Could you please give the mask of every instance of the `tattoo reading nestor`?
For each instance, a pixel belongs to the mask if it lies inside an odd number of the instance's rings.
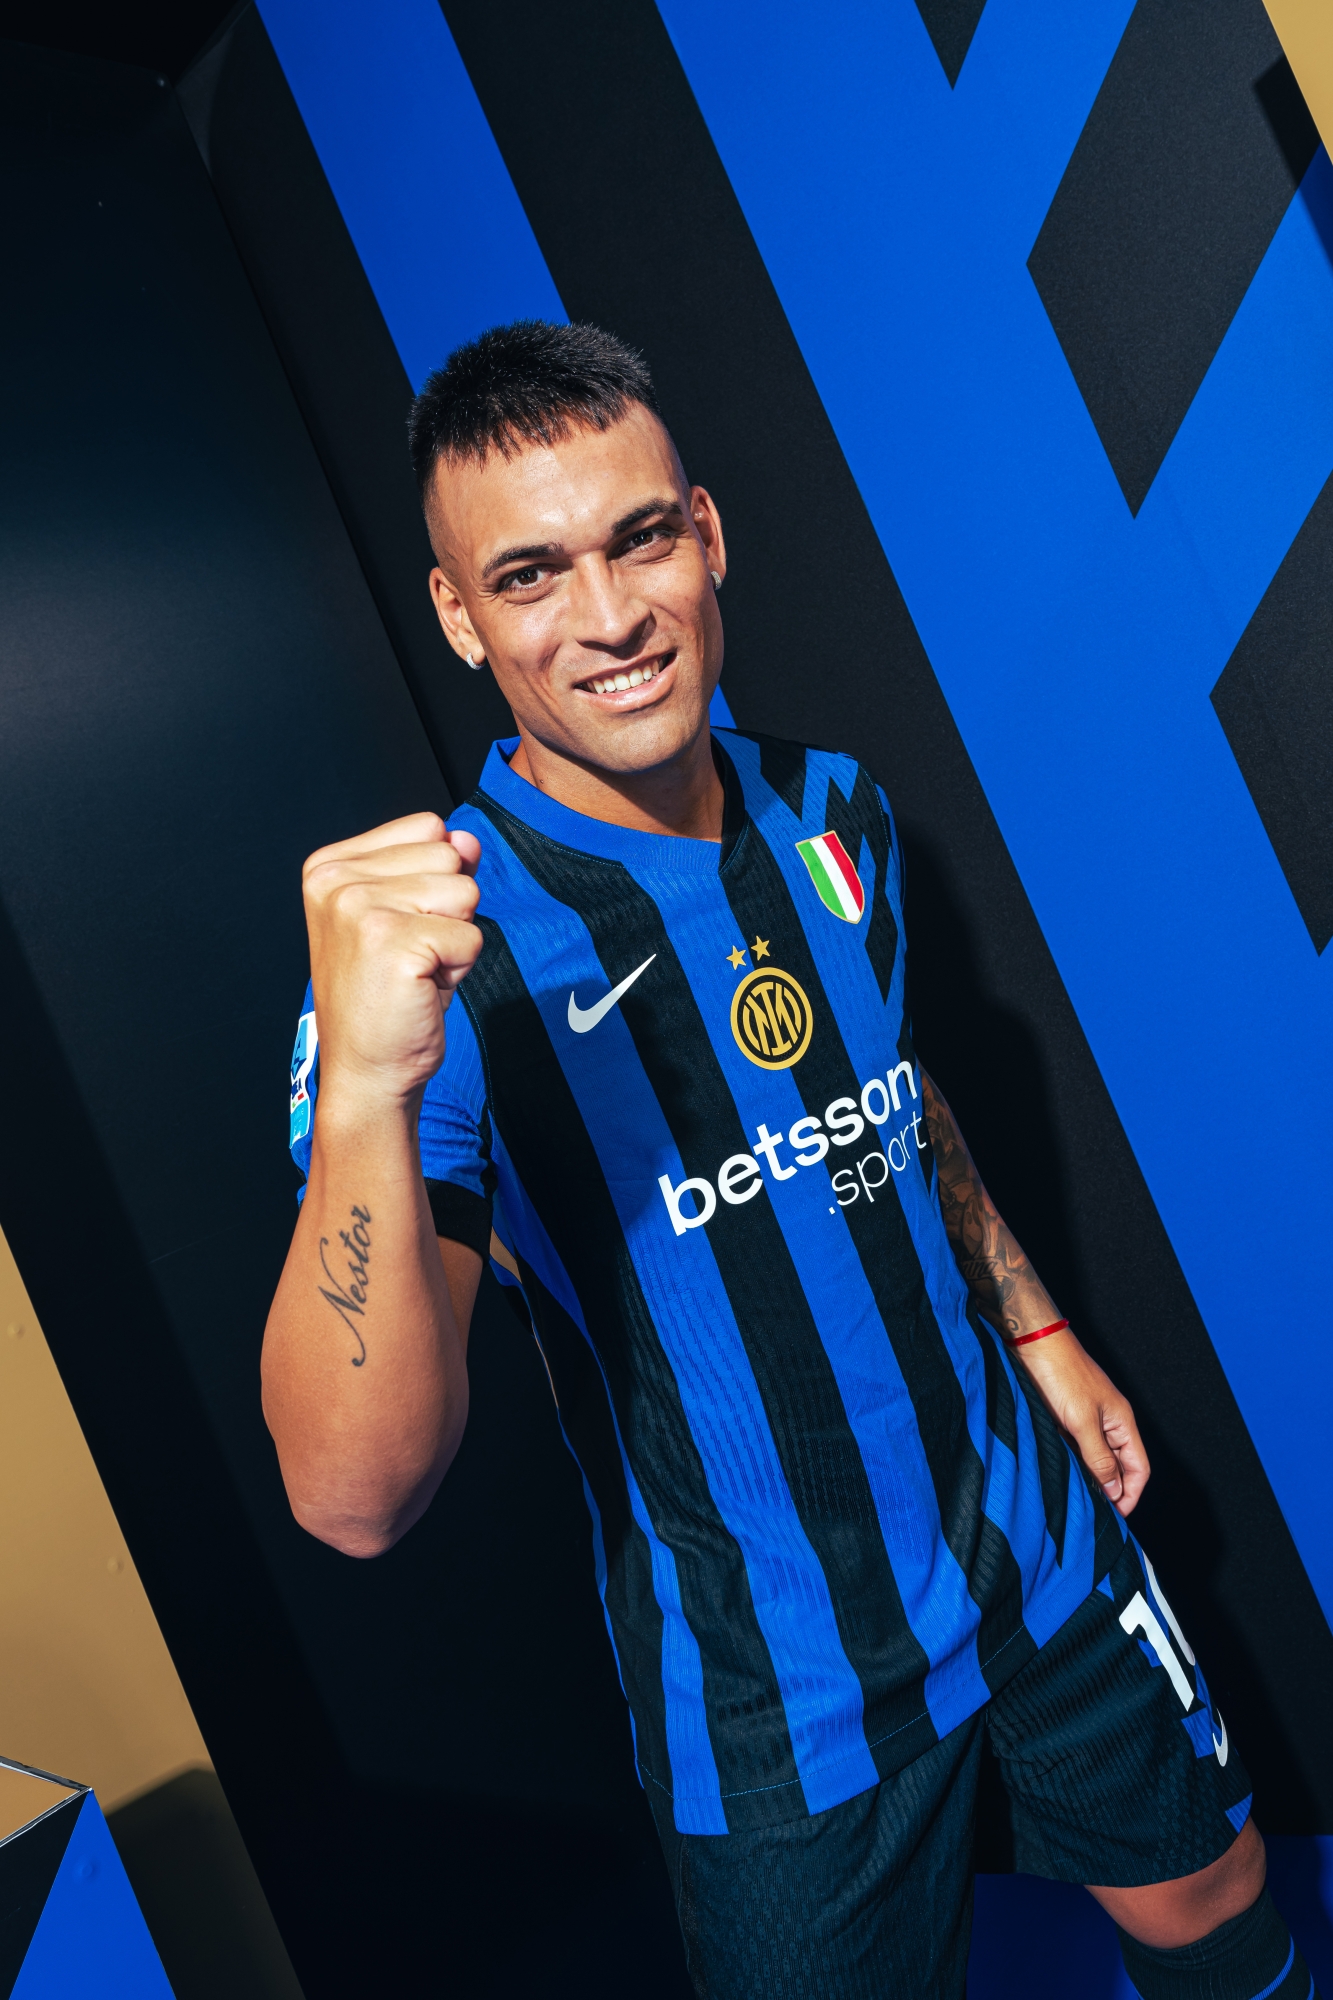
[[[366,1356],[365,1341],[355,1320],[364,1319],[369,1276],[371,1214],[360,1205],[352,1205],[352,1229],[339,1231],[341,1241],[348,1253],[347,1267],[351,1275],[351,1284],[345,1287],[329,1269],[326,1254],[329,1238],[320,1238],[320,1258],[326,1276],[333,1290],[319,1286],[320,1294],[340,1316],[358,1342],[359,1354],[350,1358],[354,1367],[363,1366]]]

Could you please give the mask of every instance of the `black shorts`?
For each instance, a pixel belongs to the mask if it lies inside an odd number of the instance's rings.
[[[660,1826],[694,1985],[706,2000],[885,2000],[962,1997],[970,1936],[976,1791],[983,1739],[987,1734],[1012,1806],[1018,1870],[1074,1883],[1133,1887],[1186,1876],[1214,1862],[1234,1842],[1249,1812],[1251,1784],[1148,1564],[1130,1539],[1104,1582],[988,1706],[899,1773],[845,1803],[809,1818],[722,1836],[684,1835]]]

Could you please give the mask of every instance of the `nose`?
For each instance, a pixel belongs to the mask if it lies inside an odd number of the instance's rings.
[[[571,637],[586,650],[630,657],[639,650],[651,623],[651,610],[608,561],[598,554],[575,565],[572,591],[570,595]]]

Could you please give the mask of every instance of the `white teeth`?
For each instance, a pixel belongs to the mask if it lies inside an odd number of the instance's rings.
[[[630,690],[657,678],[661,668],[651,664],[641,668],[637,666],[627,674],[623,673],[590,680],[587,684],[594,693],[601,694]]]

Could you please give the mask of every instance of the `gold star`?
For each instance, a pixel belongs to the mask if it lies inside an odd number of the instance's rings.
[[[756,964],[763,958],[769,955],[769,942],[756,935],[752,950]]]
[[[741,947],[733,948],[731,953],[727,955],[734,969],[738,969],[745,962],[745,952]]]

